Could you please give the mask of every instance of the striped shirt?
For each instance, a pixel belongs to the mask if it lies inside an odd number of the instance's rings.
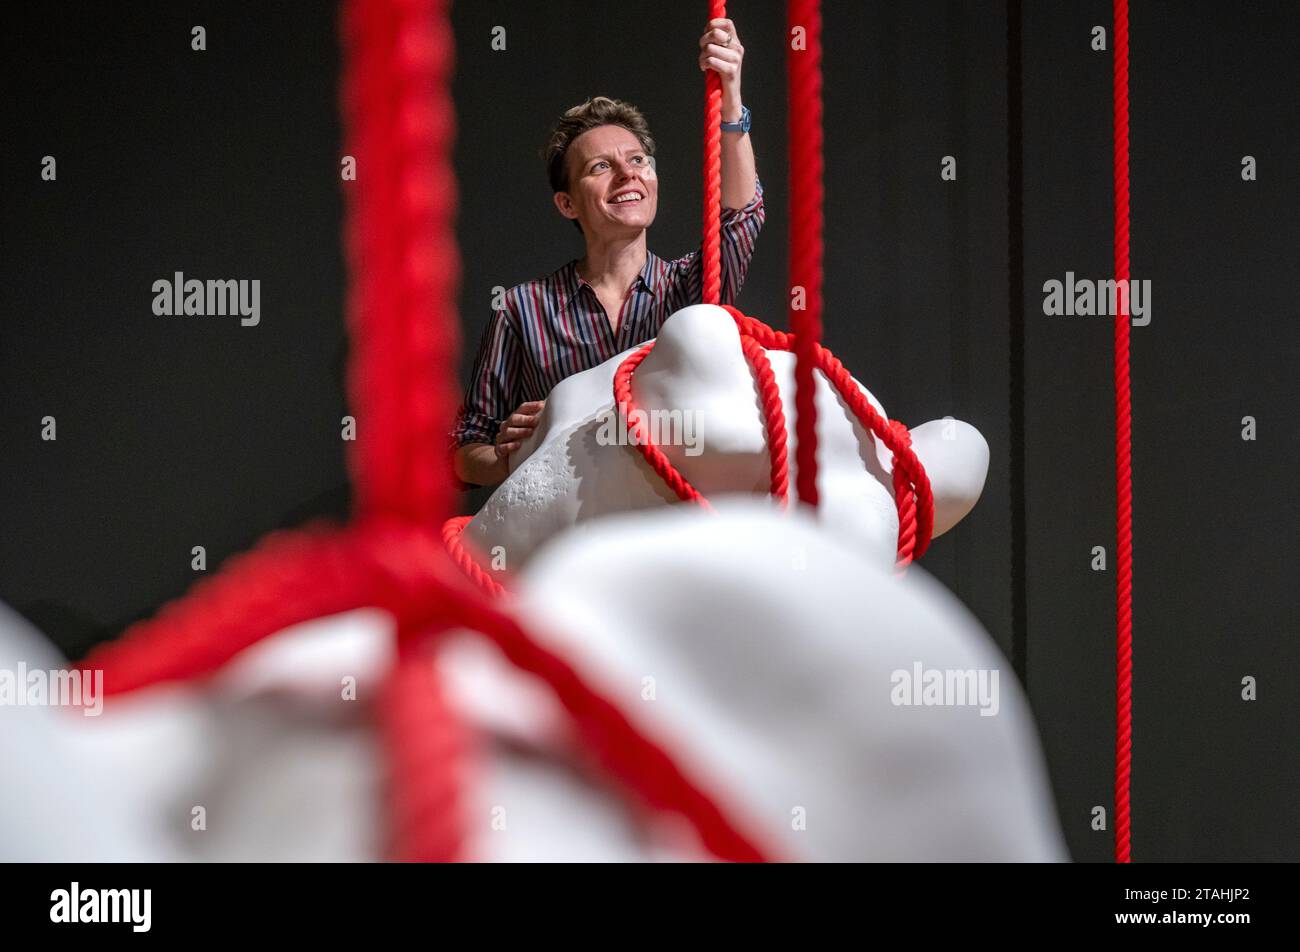
[[[700,303],[702,296],[702,252],[698,249],[674,260],[662,259],[647,250],[647,261],[622,305],[616,332],[592,286],[577,273],[577,258],[546,277],[520,284],[506,293],[501,308],[495,310],[482,338],[452,437],[453,448],[470,443],[494,443],[501,423],[524,402],[543,400],[557,383],[573,374],[591,368],[629,348],[655,337],[668,316],[689,304]],[[761,181],[756,180],[755,197],[741,209],[721,209],[721,302],[733,304],[745,280],[755,242],[765,218]]]

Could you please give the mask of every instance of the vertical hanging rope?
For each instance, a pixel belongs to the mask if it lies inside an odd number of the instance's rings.
[[[469,822],[462,793],[474,778],[470,773],[472,733],[447,700],[431,649],[431,639],[420,637],[426,630],[417,628],[399,632],[399,654],[376,699],[377,728],[386,764],[387,823],[385,851],[390,860],[404,862],[449,862],[471,858],[466,855]]]
[[[812,507],[818,506],[816,416],[814,367],[822,330],[823,134],[822,125],[820,15],[820,0],[787,0],[787,37],[788,125],[790,176],[790,280],[792,287],[789,317],[796,359],[795,378],[796,484],[798,499]],[[803,287],[803,308],[798,307],[793,287]]]
[[[346,52],[341,91],[347,152],[357,160],[358,181],[346,189],[345,245],[353,279],[347,311],[354,350],[348,368],[360,433],[350,462],[357,488],[357,510],[364,517],[387,517],[428,525],[446,517],[451,504],[451,472],[440,451],[455,408],[459,324],[455,301],[461,267],[453,222],[458,200],[451,159],[455,125],[450,89],[455,56],[447,0],[358,0],[344,5],[341,23]],[[455,746],[444,741],[461,730],[441,704],[433,662],[406,659],[390,674],[387,701],[379,706],[380,726],[390,757],[389,808],[393,858],[442,861],[458,857],[462,836],[455,808],[458,765]],[[421,635],[418,629],[401,631],[401,648]]]
[[[346,309],[352,348],[348,364],[349,394],[359,433],[349,460],[359,514],[393,516],[429,523],[445,516],[452,499],[451,471],[441,449],[457,400],[454,385],[460,340],[455,308],[461,266],[452,223],[457,203],[456,182],[450,159],[456,124],[449,89],[455,56],[446,14],[449,0],[416,0],[396,5],[359,0],[343,5],[341,31],[349,52],[341,88],[346,153],[357,160],[357,181],[344,184],[345,209],[344,242],[352,281]]]
[[[703,219],[703,280],[702,303],[720,305],[721,284],[720,218],[721,210],[721,79],[716,71],[709,68],[706,72],[706,99],[704,115],[704,196]],[[726,16],[724,0],[709,0],[709,21]]]
[[[1114,372],[1116,444],[1117,549],[1116,554],[1117,660],[1115,782],[1115,861],[1130,863],[1130,802],[1132,653],[1132,486],[1131,457],[1130,326],[1127,293],[1121,292],[1114,328]],[[1115,279],[1121,288],[1127,288],[1130,272],[1129,117],[1128,76],[1129,63],[1128,0],[1114,0],[1113,59],[1114,101],[1114,241]]]

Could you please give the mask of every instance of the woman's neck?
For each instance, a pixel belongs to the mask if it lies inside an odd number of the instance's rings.
[[[611,287],[621,291],[628,289],[645,266],[647,259],[645,232],[643,231],[634,238],[601,242],[588,242],[586,253],[577,263],[579,275],[595,288]]]

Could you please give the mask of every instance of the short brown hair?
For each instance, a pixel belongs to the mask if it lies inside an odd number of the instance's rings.
[[[634,135],[647,155],[654,156],[655,144],[644,116],[636,107],[623,101],[597,95],[579,105],[566,110],[549,136],[541,152],[553,192],[568,191],[570,184],[567,162],[567,152],[572,143],[585,132],[603,125],[622,126]],[[581,233],[581,226],[575,218],[573,223]]]

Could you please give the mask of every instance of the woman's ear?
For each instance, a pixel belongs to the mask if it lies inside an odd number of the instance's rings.
[[[561,191],[553,193],[553,200],[556,207],[564,217],[575,220],[579,217],[569,193]]]

